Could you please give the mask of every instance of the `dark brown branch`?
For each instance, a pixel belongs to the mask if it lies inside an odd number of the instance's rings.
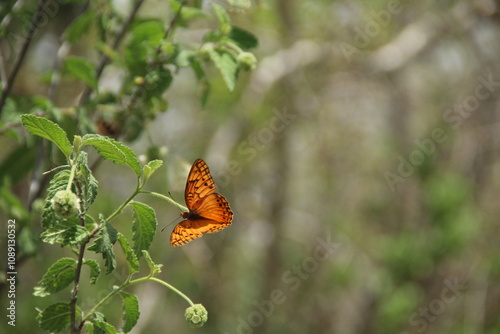
[[[26,55],[31,42],[35,32],[42,18],[44,6],[47,0],[40,0],[36,11],[33,18],[30,28],[22,46],[21,50],[18,55],[15,61],[12,71],[8,77],[8,80],[4,84],[2,89],[2,93],[0,97],[0,115],[7,99],[11,91],[13,84]]]

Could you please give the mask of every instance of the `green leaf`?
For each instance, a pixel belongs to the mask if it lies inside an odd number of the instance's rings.
[[[132,239],[134,243],[133,248],[135,253],[138,258],[140,258],[142,250],[147,250],[149,247],[153,239],[156,232],[157,222],[155,212],[151,207],[145,204],[138,202],[133,201],[129,203],[134,209],[134,219],[132,229],[133,237]]]
[[[147,181],[155,172],[155,171],[163,165],[163,161],[161,160],[153,160],[143,167],[143,175],[145,180]]]
[[[124,323],[123,328],[123,332],[127,333],[131,331],[131,330],[136,324],[140,315],[138,298],[134,295],[126,293],[121,290],[120,294],[123,300],[123,319]]]
[[[95,66],[88,60],[86,58],[74,56],[68,56],[64,61],[64,65],[67,72],[76,78],[82,81],[87,85],[93,89],[97,91],[97,81],[95,71]]]
[[[106,334],[106,331],[102,329],[94,324],[94,320],[97,319],[98,321],[105,322],[106,324],[107,320],[104,314],[100,312],[94,312],[92,315],[92,317],[91,322],[89,322],[92,326],[93,333],[91,334]]]
[[[28,220],[30,215],[24,206],[23,202],[12,192],[11,182],[7,180],[0,179],[5,182],[0,186],[0,208],[4,213],[7,216],[12,219],[24,220]],[[25,227],[21,230],[24,231]]]
[[[214,10],[214,12],[218,20],[219,24],[219,28],[223,35],[225,35],[229,32],[231,28],[229,15],[228,15],[226,10],[221,5],[217,4],[214,3],[212,6]]]
[[[83,205],[84,213],[86,212],[94,201],[97,195],[98,189],[98,181],[94,177],[88,166],[87,159],[87,152],[80,152],[77,159],[76,163],[78,164],[78,171],[76,177],[76,179],[80,182],[82,195],[81,198]]]
[[[198,81],[197,86],[198,96],[200,96],[200,101],[203,108],[206,104],[210,91],[210,86],[208,81],[203,67],[200,61],[197,57],[192,57],[190,64],[192,69],[195,74]]]
[[[128,240],[127,240],[123,234],[119,233],[118,234],[118,240],[121,246],[126,258],[129,269],[130,274],[138,273],[139,269],[139,263],[137,257],[130,247]]]
[[[69,285],[74,281],[75,276],[75,272],[77,261],[71,258],[63,258],[60,259],[50,267],[34,289],[35,290],[33,294],[40,297],[44,297],[59,291],[63,289]]]
[[[110,223],[109,223],[100,216],[101,223],[97,238],[92,246],[88,248],[88,249],[97,253],[101,253],[103,258],[105,262],[106,269],[105,273],[108,274],[112,272],[116,267],[116,263],[115,256],[113,250],[113,246],[117,239],[117,232]]]
[[[258,39],[251,33],[241,28],[233,26],[230,33],[228,37],[236,44],[241,48],[246,50],[254,48],[258,46]]]
[[[231,53],[222,51],[211,50],[209,53],[210,58],[214,63],[220,72],[228,89],[232,92],[234,90],[237,77],[238,73],[238,68],[237,61]]]
[[[43,241],[50,244],[58,243],[63,246],[80,244],[88,239],[89,233],[85,227],[80,225],[80,221],[77,217],[72,217],[67,219],[60,219],[57,224],[54,224],[44,231],[40,236]]]
[[[57,192],[61,190],[65,190],[69,181],[70,171],[68,170],[62,170],[56,174],[50,182],[49,187],[47,191],[47,197],[46,197],[43,211],[41,225],[45,228],[49,228],[55,225],[60,223],[61,219],[57,216],[53,210],[51,205],[51,201]]]
[[[138,160],[136,155],[131,149],[119,142],[112,139],[108,137],[95,134],[89,134],[84,136],[83,135],[82,147],[86,145],[90,145],[94,147],[98,152],[102,156],[106,159],[111,160],[116,163],[129,167],[135,172],[138,177],[141,175],[141,167]]]
[[[46,331],[59,332],[65,329],[70,323],[70,308],[69,303],[56,303],[49,306],[44,310],[38,314],[36,318],[41,329],[46,330]],[[80,311],[77,307],[78,311],[76,312],[80,313]]]
[[[162,272],[161,271],[162,264],[155,264],[151,258],[150,255],[147,250],[143,250],[142,253],[143,254],[150,269],[150,272],[151,276],[154,276]]]
[[[90,284],[95,284],[97,280],[100,275],[100,268],[98,263],[94,260],[87,260],[83,262],[83,264],[89,266],[90,270]]]
[[[21,116],[23,126],[30,132],[35,135],[42,137],[51,141],[61,150],[66,157],[70,156],[72,152],[72,146],[69,140],[65,131],[53,122],[45,118],[26,114]]]
[[[19,181],[25,178],[27,174],[32,173],[35,162],[36,156],[36,150],[35,150],[27,145],[22,145],[9,152],[8,153],[6,149],[2,159],[0,167],[0,180],[10,180],[12,184],[16,184]]]
[[[163,23],[158,20],[147,20],[133,25],[130,30],[130,40],[125,49],[126,66],[130,71],[132,75],[146,75],[145,69],[149,59],[156,56],[156,49],[163,38],[165,33]]]
[[[97,318],[93,318],[92,321],[97,327],[104,331],[104,333],[111,334],[116,334],[117,332],[115,328],[115,327],[110,324],[109,323]]]
[[[89,11],[83,14],[79,17],[73,21],[73,23],[66,29],[65,34],[69,43],[73,44],[78,41],[79,41],[82,36],[89,31],[91,23],[94,20],[95,14],[93,11]]]

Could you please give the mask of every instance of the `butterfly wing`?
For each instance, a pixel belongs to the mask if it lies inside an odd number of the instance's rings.
[[[195,213],[202,218],[214,221],[220,224],[228,224],[223,227],[230,226],[233,216],[233,212],[232,212],[228,202],[225,197],[217,193],[213,193],[203,198],[202,199],[200,204]]]
[[[205,233],[213,233],[223,229],[231,224],[229,223],[221,224],[221,223],[205,219],[192,220],[188,219],[178,224],[174,229],[170,237],[170,244],[174,247],[183,245],[193,240],[201,237]]]
[[[188,218],[177,225],[171,233],[170,242],[172,247],[183,245],[191,241],[200,237],[205,233],[212,233],[217,232],[231,225],[233,214],[226,199],[221,194],[213,193],[201,199],[201,203],[197,209],[195,218]]]
[[[186,183],[185,194],[185,201],[187,206],[190,211],[197,209],[201,203],[199,200],[215,192],[216,186],[214,181],[211,175],[207,164],[201,159],[197,159],[194,163],[189,173],[188,178]]]

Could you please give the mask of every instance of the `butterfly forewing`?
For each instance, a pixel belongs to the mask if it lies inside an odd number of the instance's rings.
[[[222,195],[215,193],[216,186],[206,163],[202,159],[197,159],[194,163],[188,176],[185,192],[185,199],[189,212],[182,214],[185,219],[174,228],[170,238],[170,242],[172,246],[180,246],[200,237],[205,233],[211,233],[219,231],[230,225],[232,221],[233,215],[228,202]]]
[[[186,183],[185,194],[185,198],[186,204],[189,210],[195,210],[199,204],[198,201],[202,198],[214,192],[215,192],[216,186],[214,181],[211,175],[207,164],[201,159],[197,159],[194,163],[189,173],[188,178]]]

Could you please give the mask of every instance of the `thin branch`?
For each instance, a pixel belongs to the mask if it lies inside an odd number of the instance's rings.
[[[83,263],[83,257],[85,249],[87,242],[81,244],[79,251],[78,260],[76,267],[75,274],[74,285],[70,302],[70,326],[72,334],[79,334],[80,330],[76,324],[76,306],[78,295],[78,291],[80,278],[81,270]]]
[[[168,27],[165,32],[164,36],[164,40],[167,40],[172,32],[178,19],[179,19],[182,9],[186,4],[188,0],[183,0],[185,1],[182,1],[176,13],[172,19]],[[156,51],[156,56],[159,56],[161,52],[161,48],[162,46],[160,43]]]
[[[133,21],[144,1],[145,0],[137,0],[129,16],[115,37],[115,38],[111,47],[115,50],[125,35],[129,27]],[[109,59],[107,55],[103,54],[101,58],[98,66],[96,70],[96,79],[99,79]],[[79,105],[83,105],[87,101],[91,94],[93,89],[87,85],[79,100]]]
[[[44,21],[42,21],[43,9],[45,4],[47,0],[40,0],[36,11],[33,18],[30,28],[22,46],[21,50],[16,59],[14,64],[13,69],[3,87],[2,88],[2,92],[0,98],[0,115],[2,111],[5,104],[6,100],[10,93],[15,79],[27,53],[29,47],[35,32],[38,27],[39,23]]]

